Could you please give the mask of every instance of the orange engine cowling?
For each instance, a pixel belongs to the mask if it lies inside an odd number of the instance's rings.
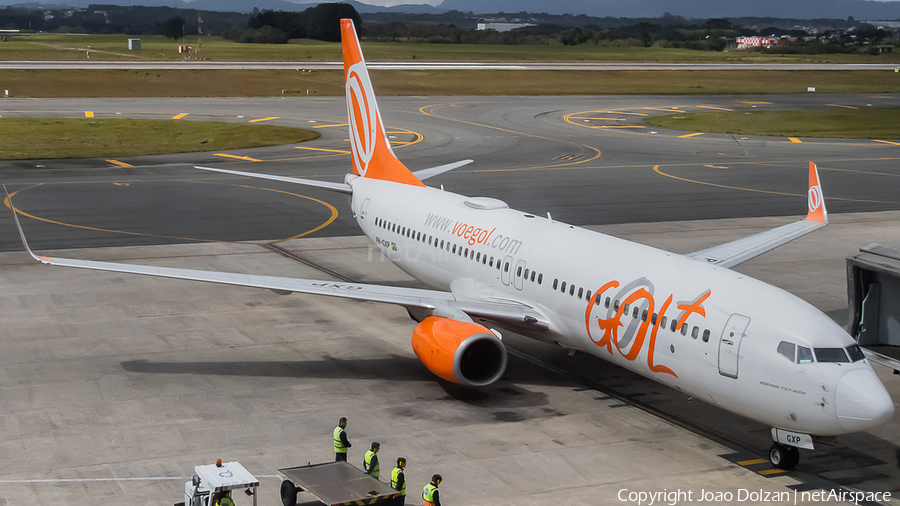
[[[459,321],[441,317],[428,316],[415,329],[412,336],[412,344],[414,352],[427,368],[439,377],[452,382],[468,386],[487,386],[501,377],[505,370],[507,362],[507,351],[496,334],[479,324]]]

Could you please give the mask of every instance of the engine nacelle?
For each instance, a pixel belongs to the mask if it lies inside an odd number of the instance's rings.
[[[507,362],[507,351],[498,337],[482,325],[433,316],[428,316],[415,329],[412,336],[412,347],[418,357],[428,369],[441,378],[456,383],[468,386],[487,386],[501,377],[505,370]]]

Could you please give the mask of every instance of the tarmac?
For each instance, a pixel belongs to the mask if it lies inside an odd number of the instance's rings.
[[[770,442],[768,429],[594,358],[504,332],[511,359],[505,377],[487,389],[469,390],[436,379],[414,356],[409,341],[414,325],[403,308],[381,304],[38,265],[22,250],[8,211],[0,217],[0,453],[0,506],[56,503],[169,505],[180,502],[195,465],[236,459],[261,479],[260,506],[280,505],[276,469],[333,460],[331,432],[341,415],[349,417],[350,463],[359,466],[371,441],[380,441],[383,474],[387,475],[397,455],[408,458],[408,504],[415,504],[431,474],[442,473],[441,498],[448,505],[646,504],[838,504],[826,494],[855,491],[883,494],[874,504],[900,504],[883,498],[885,491],[900,495],[900,424],[896,421],[802,455],[796,471],[775,472],[764,458]],[[472,157],[477,163],[427,181],[461,194],[499,197],[515,208],[680,253],[696,251],[799,219],[805,207],[806,162],[818,161],[831,225],[736,267],[807,300],[841,324],[848,324],[845,259],[873,241],[900,249],[897,140],[778,139],[651,130],[642,121],[646,115],[722,108],[735,110],[894,106],[898,96],[810,95],[748,97],[386,97],[380,101],[398,156],[414,170]],[[336,181],[347,171],[344,99],[259,99],[144,99],[10,100],[0,103],[2,117],[126,117],[245,122],[271,118],[277,124],[318,128],[323,138],[302,146],[101,160],[35,160],[0,162],[0,171],[19,208],[31,214],[22,222],[35,250],[55,256],[330,280],[318,266],[355,280],[417,287],[417,282],[381,258],[353,224],[344,198],[286,185],[198,173],[193,164]],[[900,401],[900,376],[874,366],[893,398]],[[261,247],[272,240],[307,264]]]
[[[567,357],[562,349],[510,335],[503,339],[512,352],[507,375],[493,386],[473,391],[437,380],[415,357],[408,342],[414,325],[401,307],[192,282],[43,266],[35,263],[23,252],[0,253],[0,324],[4,352],[0,357],[0,451],[5,464],[0,476],[0,504],[175,504],[195,465],[235,459],[260,478],[259,505],[280,505],[276,469],[332,460],[331,432],[340,416],[349,417],[350,463],[359,466],[370,441],[381,442],[380,458],[387,475],[397,455],[408,458],[409,505],[433,473],[443,474],[442,502],[450,505],[649,504],[647,494],[682,493],[666,504],[693,504],[704,496],[713,504],[821,504],[802,490],[898,492],[900,477],[896,459],[900,433],[897,421],[842,441],[840,465],[818,466],[822,461],[805,452],[796,471],[766,476],[752,460],[764,457],[766,429],[696,401],[590,356]],[[900,248],[900,211],[830,215],[831,225],[739,266],[738,270],[796,293],[840,321],[846,321],[845,257],[873,241]],[[252,244],[214,243],[47,251],[55,256],[324,279],[323,272]],[[693,251],[792,220],[788,218],[736,219],[598,226],[595,230],[679,252]],[[281,243],[287,250],[356,280],[410,286],[416,282],[377,255],[364,237],[303,238]],[[607,385],[675,416],[694,413],[696,426],[689,430],[603,392]],[[888,369],[875,367],[894,399],[900,399],[900,380]],[[301,493],[301,504],[317,504]]]

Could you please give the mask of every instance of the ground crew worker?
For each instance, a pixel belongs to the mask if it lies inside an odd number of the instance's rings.
[[[234,502],[230,496],[230,492],[226,490],[220,498],[216,501],[215,506],[235,506]]]
[[[424,506],[441,506],[439,495],[438,487],[442,480],[441,474],[435,474],[429,484],[426,484],[423,490],[423,502]]]
[[[366,452],[364,459],[363,466],[365,473],[373,478],[378,479],[380,475],[380,467],[378,462],[377,453],[380,449],[380,443],[376,442],[372,442],[370,450]]]
[[[405,506],[406,489],[406,485],[404,469],[406,465],[406,459],[400,456],[397,460],[397,467],[392,470],[391,477],[391,487],[400,492],[400,496],[395,499],[394,506]]]
[[[347,423],[347,418],[345,417],[340,418],[338,426],[333,430],[333,437],[335,453],[335,461],[347,461],[347,455],[348,449],[352,446],[347,437],[345,430]]]

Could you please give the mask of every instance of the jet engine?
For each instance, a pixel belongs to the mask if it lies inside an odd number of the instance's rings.
[[[429,315],[415,329],[412,336],[412,347],[417,356],[429,370],[443,379],[466,386],[487,386],[501,377],[505,370],[507,362],[507,353],[499,337],[482,325]]]

